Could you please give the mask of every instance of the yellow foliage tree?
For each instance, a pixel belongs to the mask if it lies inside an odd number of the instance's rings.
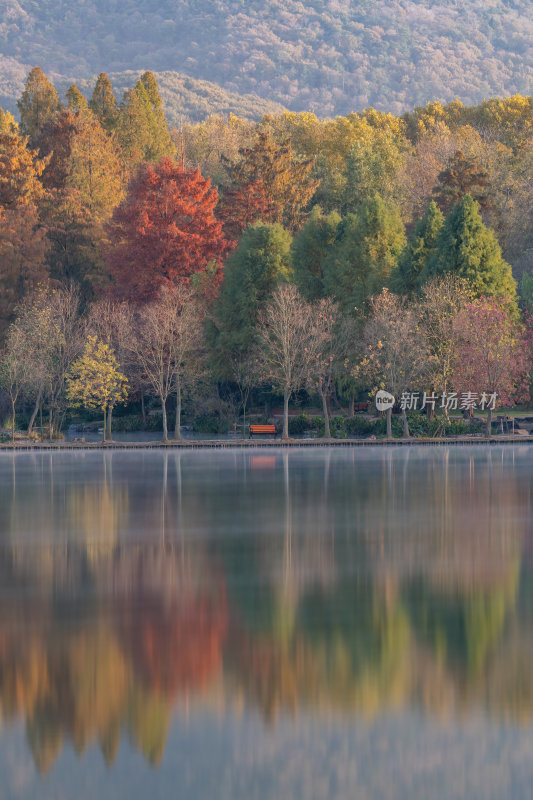
[[[27,145],[28,139],[19,135],[15,132],[0,132],[0,206],[10,209],[20,205],[34,205],[40,200],[43,190],[39,179],[44,169],[46,162],[37,158],[37,151],[28,149]]]
[[[84,353],[74,362],[67,380],[67,397],[73,406],[82,406],[88,408],[100,408],[104,413],[103,441],[106,442],[107,415],[112,413],[112,409],[116,404],[125,400],[127,396],[127,378],[120,372],[118,363],[113,350],[110,346],[98,340],[97,336],[89,336],[86,345]]]

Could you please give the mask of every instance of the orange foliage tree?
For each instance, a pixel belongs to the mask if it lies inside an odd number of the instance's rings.
[[[163,285],[188,284],[192,276],[213,272],[218,283],[222,275],[221,261],[231,244],[225,239],[222,224],[215,216],[214,210],[218,200],[217,189],[211,188],[210,180],[204,179],[199,170],[189,170],[165,157],[157,165],[141,164],[130,183],[127,197],[115,210],[108,229],[112,243],[108,257],[109,265],[115,284],[115,293],[118,297],[144,302],[156,296]]]

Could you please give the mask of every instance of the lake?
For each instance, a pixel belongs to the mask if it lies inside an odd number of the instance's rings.
[[[527,444],[497,446],[365,447],[179,451],[93,451],[0,453],[0,798],[105,798],[205,800],[379,800],[528,798],[533,781],[533,448]]]

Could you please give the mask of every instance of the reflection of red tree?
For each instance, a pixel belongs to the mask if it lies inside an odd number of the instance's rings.
[[[134,668],[150,690],[170,696],[204,687],[222,670],[222,649],[227,631],[228,615],[225,585],[220,581],[203,594],[185,593],[168,605],[157,598],[141,598],[138,609],[132,614],[131,605],[124,627],[125,644],[131,654]]]

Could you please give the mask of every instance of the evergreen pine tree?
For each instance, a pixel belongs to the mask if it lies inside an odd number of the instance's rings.
[[[450,272],[466,279],[477,296],[489,296],[502,297],[516,300],[516,285],[510,265],[503,259],[497,239],[493,231],[485,226],[482,220],[478,204],[468,193],[452,210],[446,218],[438,237],[434,254],[429,260],[421,277],[422,282],[430,279],[434,276]]]
[[[395,205],[384,202],[378,193],[363,202],[357,215],[349,214],[344,218],[339,226],[337,241],[324,265],[325,278],[324,283],[327,294],[337,300],[342,308],[349,312],[362,306],[370,296],[379,292],[387,285],[393,272],[397,267],[398,259],[405,245],[405,233],[398,209]]]
[[[324,264],[335,242],[338,228],[341,221],[340,215],[334,211],[325,216],[317,205],[312,211],[307,222],[294,239],[291,250],[291,260],[294,276],[294,280],[304,298],[309,301],[314,301],[324,296]]]
[[[398,270],[394,272],[391,282],[391,289],[399,295],[412,295],[418,288],[420,276],[434,253],[438,236],[444,222],[444,216],[433,200],[429,206],[424,217],[417,222],[410,238],[399,259]]]
[[[237,247],[226,260],[223,280],[214,311],[215,326],[214,335],[214,360],[221,377],[231,378],[231,365],[240,359],[245,359],[255,343],[255,331],[258,315],[279,282],[287,280],[290,274],[290,255],[291,235],[277,223],[256,222],[246,228]]]

